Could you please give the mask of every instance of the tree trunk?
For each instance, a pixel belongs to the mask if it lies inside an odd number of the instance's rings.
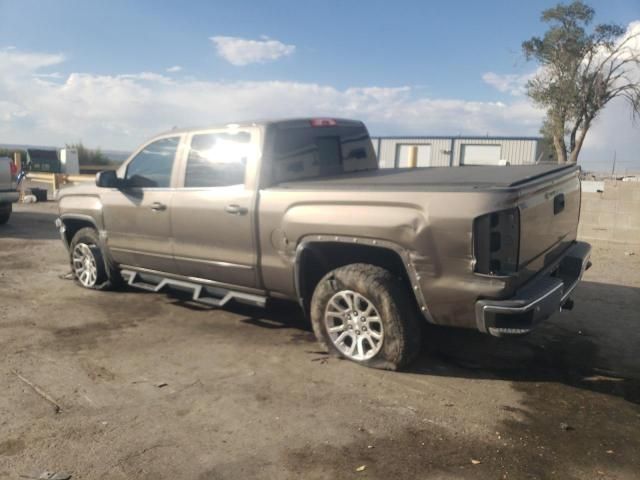
[[[570,163],[577,163],[578,157],[582,147],[588,130],[590,125],[591,120],[587,120],[584,124],[584,128],[580,132],[574,147],[570,153],[569,160]]]
[[[560,136],[554,135],[553,138],[554,148],[555,146],[557,160],[559,164],[563,164],[567,162],[567,157],[566,144],[564,138]]]

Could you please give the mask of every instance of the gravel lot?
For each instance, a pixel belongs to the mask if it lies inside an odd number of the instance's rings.
[[[467,331],[429,328],[422,356],[411,372],[395,373],[371,370],[325,356],[314,341],[310,329],[295,307],[279,303],[266,310],[239,307],[217,310],[188,303],[176,297],[132,291],[117,293],[90,292],[61,277],[68,271],[67,257],[54,227],[55,203],[18,206],[10,223],[0,229],[0,478],[40,475],[44,470],[69,472],[76,479],[246,479],[250,478],[341,479],[435,478],[450,479],[544,478],[573,479],[637,479],[640,469],[640,251],[628,256],[630,246],[595,245],[593,265],[575,294],[576,308],[552,319],[527,338],[500,340]],[[33,383],[61,406],[59,413],[17,375]]]

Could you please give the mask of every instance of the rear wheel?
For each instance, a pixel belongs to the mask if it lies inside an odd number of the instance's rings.
[[[98,234],[96,230],[90,227],[86,227],[81,229],[74,235],[70,244],[70,259],[72,271],[75,281],[84,288],[102,290],[109,290],[122,284],[122,279],[117,269],[108,266],[105,260],[106,257],[100,245]]]
[[[0,225],[7,223],[11,215],[12,211],[12,206],[11,202],[6,204],[0,204]]]
[[[321,280],[315,290],[311,304],[311,318],[315,334],[319,341],[331,354],[345,358],[370,367],[392,370],[396,370],[409,364],[419,353],[421,345],[421,327],[415,308],[415,304],[402,281],[383,268],[367,264],[352,264],[332,271]]]

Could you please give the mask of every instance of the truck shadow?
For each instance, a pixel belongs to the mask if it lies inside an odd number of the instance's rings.
[[[576,303],[574,310],[559,314],[545,322],[530,334],[522,337],[497,338],[474,331],[426,325],[423,351],[416,362],[409,368],[408,373],[476,379],[480,378],[504,380],[516,382],[554,382],[623,398],[640,405],[640,357],[636,354],[640,339],[640,326],[637,311],[640,306],[640,289],[631,287],[583,281],[574,296]],[[235,305],[226,308],[244,317],[243,322],[262,328],[292,330],[291,339],[293,343],[308,342],[311,346],[315,340],[309,323],[295,303],[275,301],[266,309]],[[308,353],[316,355],[320,353],[314,346]]]
[[[460,377],[502,379],[517,382],[558,382],[575,387],[621,397],[640,405],[640,357],[636,354],[640,339],[640,320],[637,313],[640,302],[640,289],[631,287],[583,281],[574,295],[576,302],[574,310],[556,315],[541,325],[529,335],[509,338],[497,338],[469,330],[460,330],[428,325],[426,329],[424,352],[410,371],[417,373]]]
[[[0,238],[4,238],[34,240],[59,240],[60,236],[54,224],[57,217],[57,213],[53,211],[25,211],[23,206],[19,211],[15,209],[10,218],[8,223],[0,226]]]

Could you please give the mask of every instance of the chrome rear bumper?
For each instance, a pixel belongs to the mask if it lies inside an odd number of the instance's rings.
[[[572,303],[569,297],[581,279],[583,274],[591,265],[590,259],[591,247],[587,242],[577,242],[564,253],[562,258],[551,272],[546,272],[535,277],[517,291],[513,298],[498,300],[484,299],[476,302],[476,319],[479,330],[495,336],[516,335],[528,333],[538,323],[548,318],[553,314],[562,310],[563,306],[571,307]]]

